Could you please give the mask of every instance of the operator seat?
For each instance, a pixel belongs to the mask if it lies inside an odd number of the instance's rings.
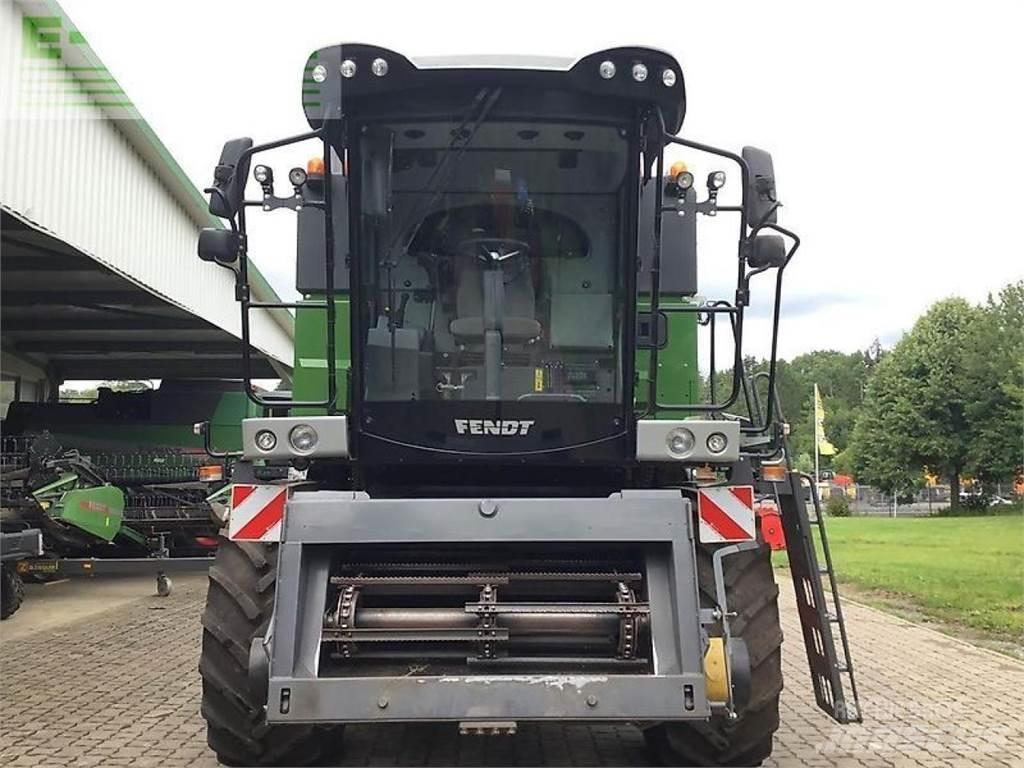
[[[505,341],[527,341],[541,336],[542,326],[535,318],[536,309],[535,294],[529,265],[511,264],[500,268],[504,285],[502,310],[499,314],[499,327]],[[450,330],[453,335],[462,339],[483,340],[485,333],[484,304],[485,279],[487,270],[476,258],[462,258],[456,278],[456,318],[451,321]]]

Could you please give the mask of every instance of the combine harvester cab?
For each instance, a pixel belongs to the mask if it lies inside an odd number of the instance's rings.
[[[775,349],[783,274],[800,241],[778,224],[772,158],[751,147],[739,154],[678,137],[685,111],[683,73],[665,52],[642,48],[608,49],[580,59],[412,60],[384,48],[348,43],[315,51],[302,74],[302,100],[310,132],[260,145],[244,138],[226,142],[210,188],[210,210],[228,225],[201,233],[198,255],[236,273],[246,353],[250,300],[245,217],[253,210],[291,210],[298,216],[297,302],[275,306],[296,312],[295,396],[287,402],[261,396],[245,377],[252,401],[283,415],[245,420],[225,534],[211,572],[200,665],[209,743],[223,763],[304,765],[332,755],[345,723],[448,721],[465,733],[512,733],[526,721],[618,721],[640,723],[652,748],[665,761],[687,764],[758,765],[770,754],[782,683],[777,589],[760,521],[782,519],[816,695],[822,708],[842,723],[859,717],[834,581],[824,587],[814,545],[800,478],[789,469],[774,389],[774,354],[765,383],[743,376],[744,313],[755,277],[774,285]],[[736,290],[730,301],[697,297],[696,219],[727,214],[737,219]],[[701,193],[684,162],[666,168],[665,151],[729,163],[738,177],[738,204],[719,204],[726,173],[711,171]],[[305,141],[316,157],[277,181],[263,154]],[[698,333],[710,332],[711,390],[705,398],[697,366]],[[254,479],[267,467],[287,467],[293,481],[270,485]],[[715,361],[716,328],[734,342],[727,364]],[[250,169],[260,194],[245,196]],[[773,501],[779,516],[754,512]]]

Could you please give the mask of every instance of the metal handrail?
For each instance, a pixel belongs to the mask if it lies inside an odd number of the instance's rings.
[[[325,170],[324,190],[325,278],[325,298],[323,302],[279,302],[251,301],[249,288],[245,208],[251,204],[248,200],[237,212],[237,226],[242,244],[236,281],[236,296],[241,305],[241,323],[243,370],[243,384],[246,395],[251,401],[263,408],[299,407],[326,408],[329,413],[335,413],[338,392],[336,350],[336,314],[334,276],[335,272],[331,166],[331,145],[329,139],[329,120],[325,120],[321,127],[313,131],[251,147],[242,152],[235,167],[243,166],[255,154],[312,139],[321,139],[323,148],[323,162]],[[250,315],[251,309],[296,309],[301,308],[325,310],[327,329],[327,397],[322,400],[305,400],[266,398],[257,393],[253,384]]]

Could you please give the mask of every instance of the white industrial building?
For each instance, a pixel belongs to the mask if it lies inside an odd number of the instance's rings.
[[[57,4],[51,0],[0,0],[0,212],[2,229],[0,291],[0,335],[5,399],[41,400],[54,397],[61,381],[87,379],[240,378],[240,316],[229,271],[198,260],[195,247],[201,227],[220,225],[207,211],[205,197],[197,190]],[[287,377],[292,358],[294,331],[292,315],[285,311],[254,310],[251,319],[256,375],[265,378]],[[277,301],[274,291],[250,265],[254,300]]]

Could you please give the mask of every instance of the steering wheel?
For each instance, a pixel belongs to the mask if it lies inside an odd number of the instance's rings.
[[[496,266],[507,260],[520,256],[528,256],[531,248],[527,243],[518,240],[502,238],[471,238],[459,242],[455,250],[460,256],[473,257],[486,264]]]

